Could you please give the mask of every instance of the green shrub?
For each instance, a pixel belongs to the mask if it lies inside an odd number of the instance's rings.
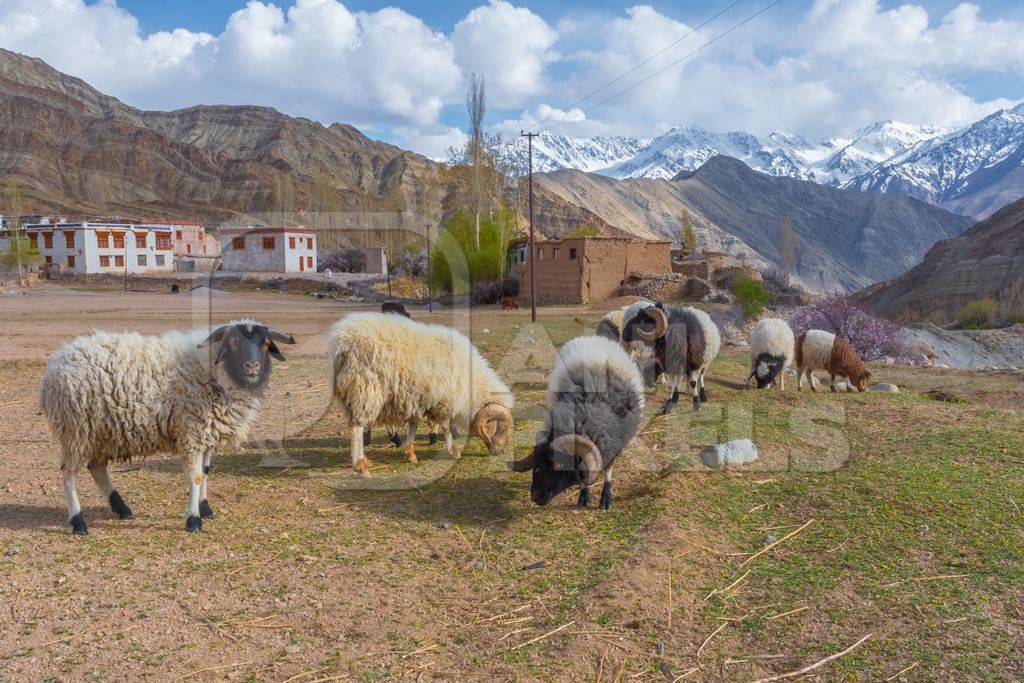
[[[956,316],[964,329],[982,329],[993,325],[998,307],[996,300],[990,297],[969,301],[958,309]]]
[[[1009,315],[1008,315],[1006,320],[1007,326],[1011,326],[1024,324],[1024,313],[1014,313]]]
[[[597,228],[589,225],[584,225],[564,235],[565,239],[574,238],[582,238],[599,236],[599,232]]]
[[[500,282],[504,279],[508,247],[515,234],[515,215],[509,208],[501,208],[489,216],[481,214],[480,225],[479,248],[476,243],[474,214],[466,210],[456,211],[444,224],[433,251],[430,276],[434,291],[458,294],[468,294],[474,282]]]
[[[760,315],[770,300],[770,296],[763,282],[748,276],[740,275],[734,279],[731,289],[737,303],[747,318],[754,319]]]

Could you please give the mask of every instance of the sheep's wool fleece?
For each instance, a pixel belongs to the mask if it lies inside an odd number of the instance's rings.
[[[784,358],[784,366],[792,365],[794,358],[794,334],[788,323],[782,319],[772,318],[766,318],[758,322],[751,336],[750,349],[750,358],[752,364],[756,362],[761,353],[766,353],[772,356],[780,356]]]
[[[833,346],[835,342],[835,334],[821,330],[809,330],[805,335],[801,352],[802,368],[814,370],[828,368]]]
[[[546,400],[549,410],[545,433],[551,439],[566,434],[579,434],[587,437],[596,444],[606,465],[622,451],[635,435],[643,418],[644,400],[643,382],[637,367],[618,344],[597,336],[586,336],[573,339],[559,351],[548,385]]]
[[[487,403],[500,403],[511,409],[514,403],[512,393],[466,336],[447,326],[421,323],[399,316],[376,313],[356,313],[348,316],[333,325],[326,339],[335,396],[351,421],[361,424],[403,425],[412,419],[427,419],[442,424],[451,419],[461,431],[466,432],[475,414]]]
[[[91,461],[124,461],[165,450],[183,456],[204,453],[209,449],[235,446],[244,441],[259,412],[260,397],[251,390],[238,388],[213,362],[219,345],[197,348],[211,334],[211,329],[199,329],[186,333],[172,331],[159,336],[144,336],[137,333],[97,333],[72,340],[51,356],[41,384],[40,403],[55,436],[62,446],[64,464],[76,468]]]

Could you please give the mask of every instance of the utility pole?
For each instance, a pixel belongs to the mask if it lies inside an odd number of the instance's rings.
[[[521,132],[521,137],[527,137],[528,141],[528,187],[529,221],[530,230],[529,239],[529,253],[531,300],[531,321],[535,324],[537,319],[536,312],[536,275],[535,262],[536,256],[534,223],[533,202],[532,154],[532,139],[538,135],[537,133],[525,133]]]
[[[429,218],[426,225],[427,259],[427,282],[428,304],[428,312],[433,313],[432,302],[432,269],[431,271],[432,259],[431,228]]]

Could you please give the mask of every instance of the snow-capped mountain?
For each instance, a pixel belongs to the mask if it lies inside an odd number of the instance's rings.
[[[1011,109],[1001,110],[965,127],[921,142],[904,152],[893,156],[847,184],[847,188],[861,191],[905,194],[962,213],[983,217],[1024,195],[1024,104]]]
[[[625,136],[600,136],[589,138],[580,138],[556,135],[550,132],[542,132],[533,139],[533,168],[535,172],[546,172],[569,168],[590,172],[605,168],[632,157],[651,143],[651,139]],[[517,138],[504,146],[502,156],[506,163],[519,174],[526,174],[528,146],[526,138]]]

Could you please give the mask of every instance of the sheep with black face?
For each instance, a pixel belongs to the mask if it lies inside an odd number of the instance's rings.
[[[257,414],[271,370],[271,359],[284,360],[277,343],[295,344],[294,338],[248,319],[214,328],[147,336],[136,333],[96,333],[73,340],[51,356],[40,387],[40,404],[61,447],[61,469],[70,525],[75,534],[88,534],[77,493],[76,476],[86,466],[115,514],[123,520],[135,517],[111,481],[107,468],[109,462],[125,462],[163,451],[172,453],[186,463],[190,493],[185,528],[191,532],[202,531],[202,519],[214,516],[208,500],[208,477],[213,453],[219,448],[236,446],[244,442]]]
[[[795,340],[793,331],[785,320],[774,318],[765,318],[758,322],[751,336],[750,347],[750,373],[745,382],[755,379],[759,389],[774,385],[778,387],[780,391],[785,389],[785,369],[794,362],[795,350]]]
[[[537,505],[546,505],[557,495],[573,486],[581,486],[577,506],[584,507],[589,504],[589,489],[603,474],[604,480],[600,501],[600,509],[610,509],[612,502],[612,467],[616,459],[634,437],[643,418],[644,400],[643,386],[637,367],[617,343],[596,336],[574,338],[560,350],[550,377],[546,397],[548,411],[544,426],[531,453],[524,459],[508,464],[516,472],[532,471],[531,498]]]
[[[642,344],[650,353],[650,359],[644,364],[644,381],[649,386],[654,386],[660,376],[664,374],[671,393],[663,409],[663,414],[669,414],[678,402],[680,385],[687,381],[692,391],[694,410],[699,410],[702,402],[709,399],[705,386],[705,372],[719,352],[721,340],[718,328],[707,313],[692,307],[665,307],[661,302],[641,310],[625,324],[622,335],[623,342],[629,344]]]

